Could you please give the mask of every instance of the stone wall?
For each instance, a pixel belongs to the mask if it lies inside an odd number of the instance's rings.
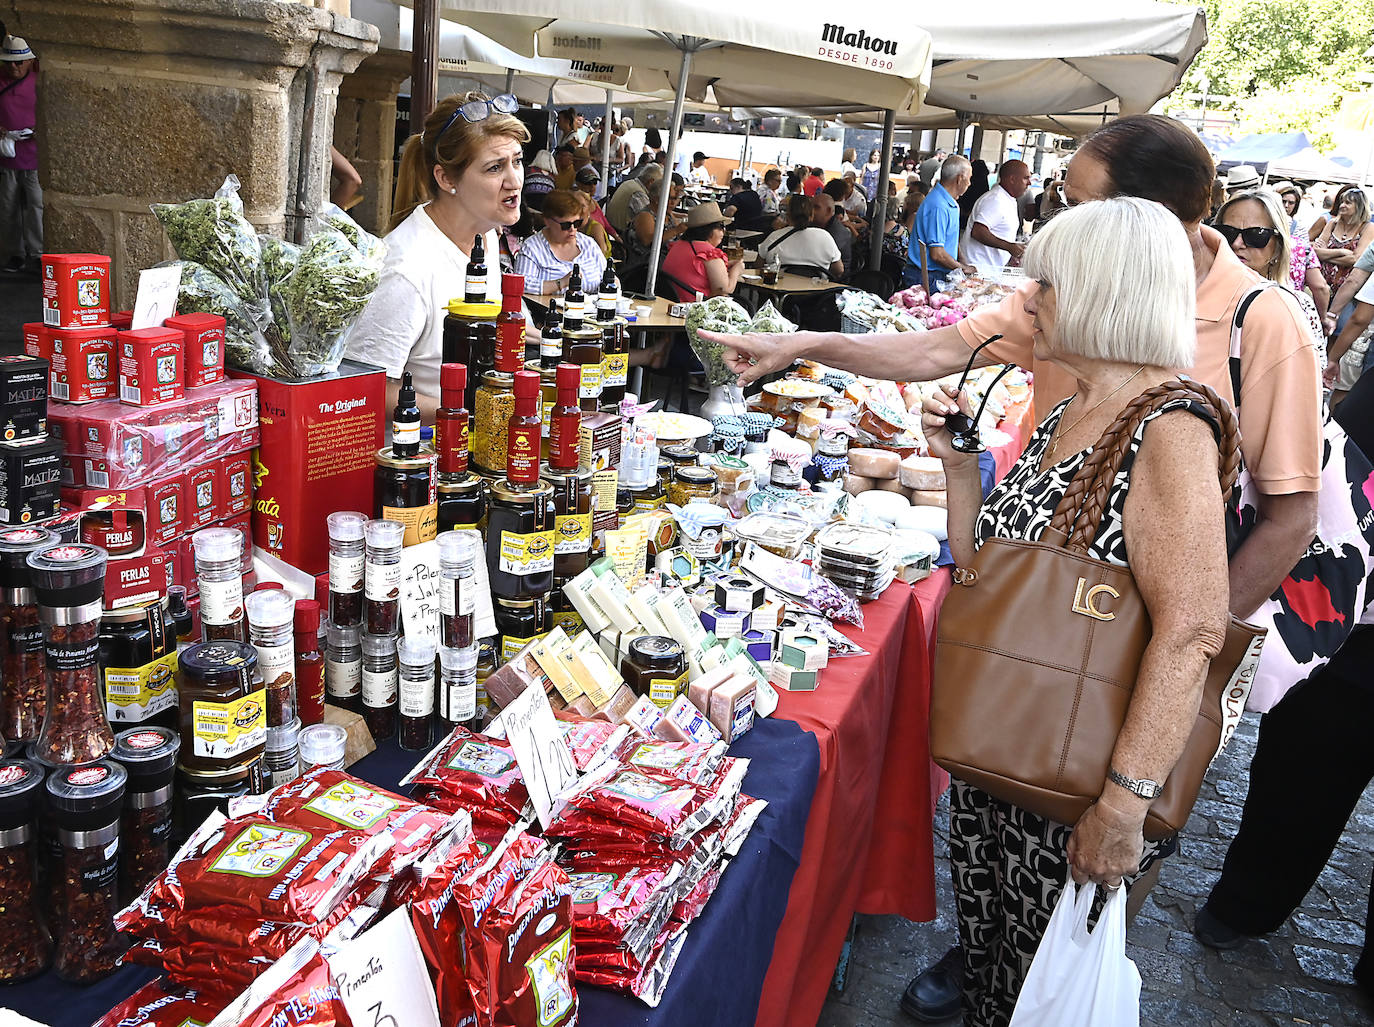
[[[410,74],[411,54],[393,50],[380,50],[364,60],[355,71],[342,80],[334,124],[334,146],[350,160],[362,178],[362,199],[350,212],[358,223],[378,235],[385,234],[389,225],[394,185],[396,99],[399,86]]]
[[[246,215],[262,231],[281,235],[290,216],[315,209],[328,192],[329,146],[340,79],[376,48],[376,28],[305,4],[262,0],[0,0],[9,31],[26,38],[40,58],[39,112],[40,177],[45,193],[45,245],[49,250],[105,252],[113,257],[114,301],[119,309],[132,305],[138,271],[173,255],[148,205],[212,195],[229,173],[239,176]]]

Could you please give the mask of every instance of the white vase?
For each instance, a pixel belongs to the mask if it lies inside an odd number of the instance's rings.
[[[742,386],[737,385],[718,385],[709,387],[708,396],[701,408],[701,416],[708,419],[718,416],[733,414],[744,414],[746,410]]]

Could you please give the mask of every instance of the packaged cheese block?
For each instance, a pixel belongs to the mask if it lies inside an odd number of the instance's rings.
[[[925,506],[947,508],[947,492],[943,490],[908,490],[913,506]]]
[[[927,491],[942,490],[946,488],[945,476],[942,461],[933,457],[910,456],[900,462],[898,477],[902,484],[912,489]]]
[[[897,528],[916,530],[927,532],[942,542],[948,538],[948,516],[945,508],[930,506],[910,506],[897,517],[895,523]]]
[[[875,488],[878,490],[900,494],[910,499],[912,490],[901,483],[899,479],[893,478],[891,479],[875,479]]]
[[[872,490],[876,485],[876,479],[850,473],[845,475],[844,491],[851,495],[857,495]]]
[[[873,478],[894,479],[898,477],[900,460],[896,454],[886,450],[859,447],[848,450],[848,460],[851,473]]]

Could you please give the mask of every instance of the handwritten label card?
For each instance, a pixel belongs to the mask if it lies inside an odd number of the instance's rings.
[[[169,266],[150,268],[140,271],[131,325],[133,329],[160,327],[165,319],[175,314],[181,274],[181,264],[174,264]]]
[[[329,959],[330,970],[346,1010],[355,1027],[440,1027],[435,992],[410,919],[408,908],[402,906],[365,933],[343,946]]]
[[[517,699],[503,710],[500,719],[518,764],[541,826],[547,828],[557,811],[553,798],[577,780],[577,771],[570,751],[543,689],[536,684],[526,688]]]
[[[406,635],[428,641],[438,649],[440,642],[440,577],[437,542],[429,541],[403,548],[401,552],[401,611]]]

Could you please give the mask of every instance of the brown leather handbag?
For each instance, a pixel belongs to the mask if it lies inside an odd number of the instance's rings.
[[[1061,823],[1073,825],[1101,793],[1151,631],[1149,617],[1130,570],[1087,555],[1110,497],[1113,482],[1141,420],[1168,401],[1189,398],[1210,411],[1220,427],[1219,478],[1228,499],[1239,468],[1238,429],[1235,411],[1210,388],[1185,378],[1164,383],[1140,394],[1104,434],[1067,489],[1040,541],[989,538],[945,601],[939,615],[931,704],[931,748],[934,761],[957,777],[999,798]],[[1157,840],[1178,833],[1186,822],[1209,764],[1230,737],[1243,710],[1265,631],[1231,617],[1223,649],[1209,667],[1199,710],[1185,749],[1147,815],[1144,837]]]

